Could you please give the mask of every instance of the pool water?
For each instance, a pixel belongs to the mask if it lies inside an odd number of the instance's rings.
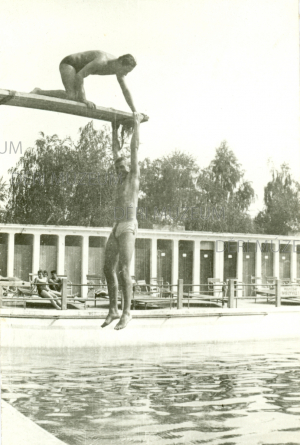
[[[2,397],[28,417],[69,445],[141,444],[210,444],[217,445],[249,444],[289,445],[300,444],[300,370],[299,365],[300,351],[299,342],[281,342],[268,344],[220,345],[179,345],[175,347],[124,348],[57,350],[2,350]]]

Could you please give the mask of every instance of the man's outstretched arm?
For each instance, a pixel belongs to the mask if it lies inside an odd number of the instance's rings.
[[[112,122],[112,149],[115,160],[118,157],[120,149],[121,149],[118,137],[118,129],[120,125],[120,124],[116,122]]]
[[[126,101],[133,113],[137,111],[136,110],[135,105],[134,105],[132,96],[126,84],[124,76],[117,76],[117,79],[119,83]]]
[[[138,156],[137,154],[139,146],[140,141],[139,140],[140,135],[139,132],[140,128],[140,124],[143,119],[143,114],[140,114],[136,112],[134,114],[133,112],[134,118],[134,129],[131,141],[131,173],[138,175],[139,175]]]

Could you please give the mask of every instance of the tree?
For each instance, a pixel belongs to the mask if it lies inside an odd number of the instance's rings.
[[[201,194],[200,209],[205,207],[205,216],[194,224],[194,230],[210,230],[220,232],[253,232],[254,230],[252,219],[247,212],[254,199],[254,190],[250,182],[245,180],[244,173],[239,162],[234,154],[229,148],[224,140],[216,151],[215,157],[207,168],[202,170],[197,181],[197,187]]]
[[[81,180],[77,179],[70,201],[70,207],[72,210],[69,220],[69,224],[92,226],[110,226],[113,218],[114,210],[114,196],[117,179],[114,168],[113,157],[111,146],[111,133],[110,129],[106,129],[98,131],[93,128],[93,122],[91,122],[83,128],[80,128],[80,137],[78,142],[75,147],[74,173],[81,174]]]
[[[264,189],[264,200],[265,208],[259,213],[255,219],[257,230],[262,233],[283,235],[287,235],[291,231],[300,231],[300,184],[292,178],[288,164],[282,164],[280,170],[272,169],[271,171],[272,177],[271,181],[269,181]]]
[[[1,203],[4,203],[8,195],[8,192],[7,185],[4,181],[3,177],[0,177],[0,222],[4,222],[5,220],[5,213],[4,206],[1,205]]]
[[[216,156],[207,168],[201,171],[193,156],[177,151],[168,156],[151,161],[147,159],[141,163],[141,189],[139,205],[141,213],[141,224],[151,228],[150,223],[171,224],[185,225],[186,230],[224,231],[235,232],[253,232],[253,222],[247,211],[254,198],[254,191],[250,183],[244,179],[244,173],[234,154],[227,146],[226,142],[222,142],[221,146],[216,151]],[[144,215],[147,208],[147,217]]]
[[[150,227],[152,223],[169,224],[185,224],[188,216],[184,209],[190,209],[197,200],[199,193],[196,189],[195,184],[195,180],[199,173],[199,168],[193,156],[179,151],[175,151],[167,156],[157,159],[152,162],[147,158],[141,164],[140,168],[141,174],[139,207],[141,214],[141,224]]]
[[[76,144],[69,139],[61,140],[55,135],[49,136],[41,135],[34,147],[27,150],[16,166],[10,170],[12,177],[10,182],[6,221],[27,224],[50,224],[96,226],[111,226],[114,216],[115,191],[118,180],[115,174],[111,144],[111,131],[105,128],[99,131],[95,130],[92,121],[81,129],[78,140]],[[186,230],[195,230],[241,232],[253,232],[253,223],[247,211],[255,195],[251,184],[244,179],[244,172],[233,153],[224,141],[216,151],[216,155],[208,167],[201,171],[194,157],[181,151],[175,151],[169,155],[154,160],[146,159],[140,163],[139,227],[152,227],[153,224],[185,225]],[[121,137],[122,153],[127,154],[130,128]]]
[[[110,225],[113,214],[113,200],[116,178],[114,174],[111,146],[110,132],[105,128],[99,131],[95,130],[91,122],[81,129],[78,142],[74,144],[70,139],[60,140],[57,135],[46,136],[41,132],[41,137],[37,140],[34,148],[28,148],[15,167],[10,170],[11,176],[6,221],[27,224],[51,224],[101,226]]]

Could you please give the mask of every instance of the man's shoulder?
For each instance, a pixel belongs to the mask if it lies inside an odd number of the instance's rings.
[[[103,51],[94,51],[94,60],[97,64],[98,61],[99,63],[100,64],[106,63],[112,61],[116,59],[116,57],[110,54]]]

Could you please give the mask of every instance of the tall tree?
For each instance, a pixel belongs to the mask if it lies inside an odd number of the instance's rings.
[[[141,164],[141,168],[140,195],[139,206],[141,213],[141,223],[176,224],[186,224],[188,216],[185,209],[190,209],[197,201],[199,193],[195,186],[195,180],[199,173],[199,168],[193,156],[179,151],[175,151],[171,154],[155,160],[151,162],[147,157]]]
[[[194,229],[208,230],[228,232],[252,232],[254,229],[251,217],[248,213],[249,208],[254,199],[254,190],[250,182],[245,180],[244,171],[233,152],[228,146],[226,141],[223,141],[218,149],[217,147],[215,156],[208,167],[202,170],[197,181],[197,187],[201,192],[201,201],[199,205],[203,217],[196,221],[194,225]]]
[[[90,123],[80,130],[80,137],[78,142],[75,147],[74,165],[73,167],[75,184],[73,193],[70,199],[70,205],[72,212],[69,220],[71,224],[93,226],[110,226],[112,221],[114,209],[114,195],[117,178],[115,174],[111,144],[111,129],[95,130],[91,121]]]
[[[4,177],[0,177],[0,222],[5,222],[6,214],[4,206],[5,200],[7,199],[8,193],[8,188],[6,183],[3,178]]]
[[[10,170],[12,177],[10,184],[7,208],[7,221],[19,223],[100,226],[110,226],[114,217],[114,195],[118,179],[115,174],[111,144],[111,131],[107,129],[96,131],[91,122],[80,130],[78,142],[74,143],[69,139],[61,140],[56,136],[46,136],[42,133],[34,147],[27,150],[16,166]],[[201,171],[194,157],[189,154],[178,151],[152,161],[148,158],[140,163],[141,175],[139,201],[139,215],[140,227],[152,227],[152,223],[184,225],[187,230],[227,231],[234,232],[249,232],[253,230],[252,221],[247,212],[254,195],[251,184],[244,180],[244,173],[234,154],[223,142],[216,152],[216,156],[207,168]],[[124,155],[127,150],[129,130],[122,141]]]
[[[269,181],[264,189],[264,200],[265,208],[259,213],[255,219],[257,230],[262,233],[283,235],[287,235],[289,232],[300,231],[300,184],[292,178],[289,166],[286,164],[282,164],[280,170],[272,169],[271,171],[272,177],[271,181]]]
[[[244,179],[244,173],[234,154],[228,147],[225,141],[216,151],[216,156],[207,168],[201,171],[192,155],[177,151],[168,156],[157,159],[152,162],[148,159],[144,160],[141,165],[141,197],[139,206],[147,210],[147,218],[141,214],[141,224],[149,223],[174,224],[185,225],[186,230],[193,230],[249,232],[253,232],[253,222],[247,211],[254,198],[254,191],[250,183]]]
[[[98,131],[93,128],[93,123],[91,122],[80,129],[79,141],[75,144],[69,139],[61,140],[56,136],[45,136],[42,132],[40,137],[36,142],[35,147],[27,149],[15,167],[10,170],[11,176],[6,221],[29,224],[48,224],[104,226],[110,224],[113,216],[113,197],[116,179],[114,174],[111,147],[110,131],[106,129]]]

